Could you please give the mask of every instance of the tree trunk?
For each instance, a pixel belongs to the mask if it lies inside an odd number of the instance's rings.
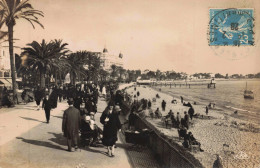
[[[60,86],[61,86],[63,82],[62,81],[61,76],[61,72],[59,70],[59,78]]]
[[[11,73],[12,79],[13,95],[13,101],[15,104],[15,100],[17,96],[16,89],[17,89],[16,80],[16,72],[15,63],[13,49],[13,28],[14,24],[10,23],[8,26],[8,33],[9,49],[10,57]]]
[[[57,78],[58,80],[57,75],[57,69],[55,72],[55,84],[57,87],[58,82],[57,84]]]
[[[72,85],[75,85],[75,75],[72,71],[70,74],[71,82]]]
[[[45,76],[43,72],[40,72],[40,88],[45,88]]]

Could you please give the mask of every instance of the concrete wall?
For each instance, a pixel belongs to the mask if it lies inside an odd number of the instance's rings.
[[[158,131],[149,123],[144,119],[143,119],[138,116],[137,115],[136,125],[136,129],[144,129],[146,128],[152,131],[149,137],[148,144],[161,164],[163,168],[186,168],[203,167],[199,161],[191,154],[185,149],[181,146],[175,142],[174,142],[167,137],[163,135]]]

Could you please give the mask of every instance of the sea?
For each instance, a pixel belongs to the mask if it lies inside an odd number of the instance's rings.
[[[250,80],[228,80],[216,81],[216,88],[207,88],[207,85],[193,86],[188,87],[184,86],[179,87],[178,85],[169,87],[170,86],[162,86],[163,91],[165,91],[172,95],[176,96],[178,98],[183,97],[186,102],[190,101],[191,103],[196,102],[199,104],[207,105],[210,103],[215,103],[217,108],[223,109],[223,112],[228,112],[235,117],[248,121],[260,124],[260,80],[256,79]],[[254,93],[254,99],[244,99],[243,93],[246,87],[247,83],[247,90],[252,90]],[[235,110],[239,113],[234,114]]]

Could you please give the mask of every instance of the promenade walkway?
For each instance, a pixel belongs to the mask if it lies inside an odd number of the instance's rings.
[[[128,148],[132,145],[130,144],[125,144],[123,135],[120,132],[114,159],[109,157],[104,153],[107,151],[105,147],[101,145],[98,147],[89,147],[73,152],[67,152],[66,140],[62,134],[61,128],[63,111],[68,107],[67,103],[64,101],[59,103],[57,108],[51,111],[50,123],[48,125],[45,120],[45,114],[43,110],[38,111],[35,102],[24,105],[18,105],[13,108],[4,108],[0,109],[0,168],[49,168],[55,167],[60,168],[74,168],[109,167],[122,167],[126,168],[130,167],[147,168],[159,167],[150,150],[148,149],[141,150]],[[100,99],[98,103],[98,111],[95,117],[98,125],[103,128],[99,121],[99,119],[106,105],[104,100]]]

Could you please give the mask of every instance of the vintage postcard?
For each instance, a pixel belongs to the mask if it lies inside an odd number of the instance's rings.
[[[0,0],[0,168],[193,168],[197,167],[208,168],[260,168],[260,0],[254,0],[126,0]]]

